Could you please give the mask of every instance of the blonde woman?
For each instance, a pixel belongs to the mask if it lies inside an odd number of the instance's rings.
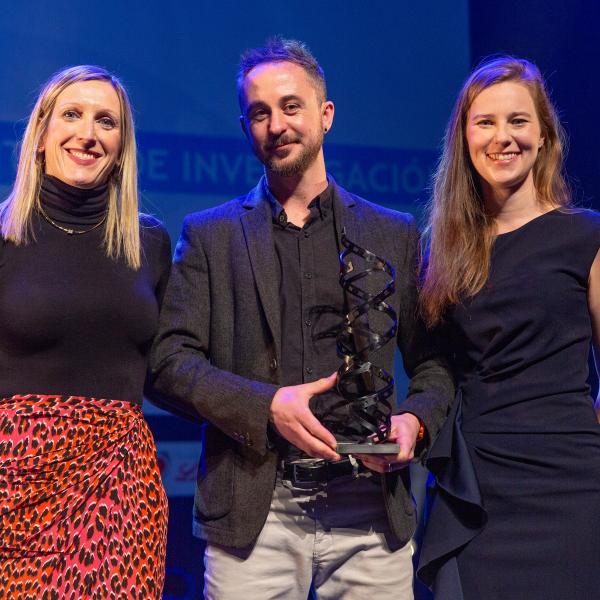
[[[570,199],[563,175],[563,133],[537,66],[525,60],[498,56],[481,64],[464,83],[448,126],[444,151],[437,173],[430,215],[430,253],[421,302],[429,323],[442,326],[460,390],[448,420],[431,450],[427,463],[436,476],[438,492],[432,508],[421,557],[420,576],[434,588],[436,600],[558,600],[597,597],[600,586],[600,431],[587,381],[590,343],[600,341],[600,214],[569,208]]]
[[[157,327],[159,306],[170,268],[170,243],[166,231],[154,218],[138,215],[136,152],[132,114],[127,94],[119,80],[100,67],[83,65],[62,70],[45,84],[32,112],[22,142],[16,180],[10,196],[0,207],[0,474],[0,598],[32,598],[160,598],[163,584],[166,540],[167,502],[156,463],[154,442],[140,411],[146,372],[146,358]]]

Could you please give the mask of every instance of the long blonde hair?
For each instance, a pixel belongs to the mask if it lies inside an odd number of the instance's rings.
[[[77,82],[96,80],[105,81],[111,84],[117,93],[120,103],[120,124],[121,146],[118,160],[108,179],[109,198],[104,240],[107,255],[115,260],[122,256],[131,268],[137,269],[141,266],[138,203],[136,147],[133,117],[130,102],[125,88],[117,78],[101,67],[90,65],[81,65],[68,68],[55,73],[42,88],[31,114],[21,143],[16,178],[11,192],[7,199],[0,204],[0,225],[2,237],[18,245],[27,243],[33,235],[31,225],[33,212],[40,207],[39,195],[44,166],[44,155],[40,151],[57,98],[64,89]]]
[[[428,222],[426,230],[429,246],[421,293],[421,308],[428,325],[434,325],[440,321],[446,307],[475,294],[483,287],[489,277],[491,250],[494,239],[494,220],[486,211],[482,198],[478,175],[471,161],[466,136],[467,114],[475,97],[485,89],[501,82],[512,81],[525,85],[531,94],[541,126],[541,135],[544,140],[533,168],[533,178],[538,200],[541,205],[554,207],[567,206],[570,202],[570,195],[563,170],[563,157],[565,145],[565,136],[539,69],[529,61],[509,56],[501,56],[484,60],[465,81],[453,109],[445,134],[443,151],[434,176],[433,194],[427,210]]]

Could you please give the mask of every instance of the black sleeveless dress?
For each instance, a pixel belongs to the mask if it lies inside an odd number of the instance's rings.
[[[429,455],[428,465],[437,478],[437,492],[431,508],[418,575],[435,590],[435,600],[591,600],[600,597],[600,430],[587,383],[589,350],[592,333],[587,299],[589,270],[600,246],[600,215],[587,210],[553,210],[511,232],[498,236],[493,247],[491,274],[485,287],[475,296],[449,310],[446,327],[451,359],[457,374],[458,394],[450,415]]]

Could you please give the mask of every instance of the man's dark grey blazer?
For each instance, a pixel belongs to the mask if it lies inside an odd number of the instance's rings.
[[[203,450],[198,474],[194,511],[194,533],[212,542],[233,547],[246,547],[256,539],[266,520],[275,483],[278,457],[267,437],[271,401],[280,381],[281,332],[277,265],[272,238],[272,218],[263,178],[250,193],[218,207],[187,216],[176,250],[173,269],[162,307],[159,332],[151,357],[152,373],[160,404],[167,410],[202,422]],[[412,216],[380,207],[351,194],[334,184],[334,217],[339,238],[343,227],[350,240],[387,259],[397,271],[396,291],[388,300],[398,315],[397,341],[410,381],[408,397],[402,404],[402,410],[412,412],[422,420],[432,438],[444,419],[454,390],[449,374],[431,348],[416,315],[416,273],[418,234]],[[383,477],[383,493],[392,530],[402,545],[410,539],[415,529],[415,511],[411,497],[408,468]],[[391,341],[372,358],[374,363],[393,373],[395,346]]]

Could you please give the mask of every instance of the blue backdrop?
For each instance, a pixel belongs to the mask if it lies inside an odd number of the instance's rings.
[[[599,127],[593,115],[599,86],[592,70],[596,63],[595,8],[583,0],[576,0],[562,10],[557,2],[507,0],[500,6],[472,0],[414,2],[375,0],[290,1],[286,3],[184,0],[168,3],[155,0],[77,4],[60,0],[49,3],[26,1],[12,4],[0,17],[0,120],[0,194],[5,195],[14,175],[15,145],[42,82],[53,72],[70,64],[97,63],[120,75],[131,93],[138,130],[140,177],[144,209],[162,218],[176,242],[184,214],[227,200],[251,188],[260,176],[262,168],[249,151],[239,127],[235,79],[239,53],[275,34],[301,39],[309,45],[324,67],[337,115],[325,149],[328,168],[340,184],[373,201],[418,214],[427,196],[427,188],[454,97],[472,63],[490,52],[507,51],[533,58],[548,75],[573,137],[570,171],[578,180],[578,195],[590,203],[599,179],[598,153],[589,149]],[[170,522],[165,599],[192,599],[201,597],[202,545],[190,536],[192,495],[199,452],[199,425],[182,421],[147,405],[146,413],[156,438],[164,481],[170,498]],[[405,385],[399,364],[398,394],[401,399]]]

